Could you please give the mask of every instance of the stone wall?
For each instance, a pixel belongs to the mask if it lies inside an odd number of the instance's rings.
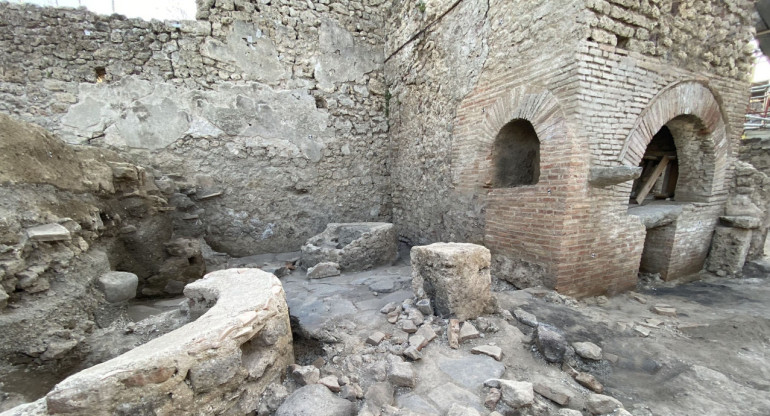
[[[110,147],[129,154],[134,160],[173,174],[169,177],[185,184],[180,191],[199,200],[189,221],[203,226],[182,228],[187,234],[204,235],[213,248],[238,255],[297,249],[307,238],[321,231],[327,222],[390,219],[386,106],[383,70],[384,14],[380,2],[370,0],[345,2],[201,2],[198,21],[162,22],[100,16],[81,10],[0,4],[0,110],[42,125],[68,141]]]

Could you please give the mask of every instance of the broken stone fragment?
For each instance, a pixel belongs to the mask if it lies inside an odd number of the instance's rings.
[[[414,361],[419,360],[423,357],[417,348],[413,346],[410,346],[404,350],[403,353],[404,356],[409,358]]]
[[[426,344],[427,346],[427,342],[426,340],[423,336],[415,334],[416,335],[412,335],[409,339],[409,344],[410,346],[416,348],[419,352]]]
[[[395,311],[399,303],[395,302],[390,302],[384,306],[380,309],[380,313],[386,314],[390,314],[391,312]]]
[[[629,292],[628,295],[629,296],[634,300],[642,304],[646,304],[647,303],[647,299],[643,296],[635,292]]]
[[[340,392],[341,388],[337,377],[333,375],[329,375],[318,380],[318,384],[325,386],[331,391],[335,393]]]
[[[621,402],[614,398],[609,396],[598,394],[590,394],[586,400],[586,409],[593,415],[609,414],[620,408],[624,408]]]
[[[415,387],[416,381],[416,377],[411,363],[405,362],[393,362],[390,369],[389,380],[393,385],[400,387],[408,387],[412,388]]]
[[[426,246],[416,246],[411,249],[412,278],[413,292],[418,293],[422,290],[432,302],[435,313],[442,317],[453,316],[461,320],[475,319],[484,313],[493,311],[494,301],[491,291],[490,265],[491,257],[489,250],[481,245],[462,243],[436,243]]]
[[[528,382],[507,380],[500,380],[500,387],[502,395],[502,401],[512,408],[516,409],[522,407],[531,405],[534,401],[534,392],[532,383]]]
[[[408,338],[409,334],[404,331],[399,329],[395,329],[392,334],[391,337],[391,343],[396,344],[402,344],[408,341]]]
[[[390,264],[397,259],[398,251],[397,233],[393,224],[377,222],[362,222],[360,223],[330,223],[322,233],[312,237],[302,246],[301,264],[303,268],[308,268],[322,262],[337,262],[341,270],[350,271],[366,270],[375,267]]]
[[[321,385],[316,384],[306,386],[299,389],[290,395],[276,411],[275,416],[294,416],[303,415],[326,416],[353,416],[356,410],[356,406],[348,400],[335,396],[329,389]]]
[[[430,304],[430,300],[428,299],[420,299],[415,305],[422,314],[426,316],[430,316],[433,315],[433,310]]]
[[[449,324],[447,330],[447,337],[450,348],[457,349],[459,348],[459,335],[460,329],[459,320],[455,319],[450,319]]]
[[[60,224],[52,223],[51,224],[41,225],[27,229],[27,235],[31,241],[42,242],[67,241],[71,240],[71,234],[69,230]]]
[[[97,286],[104,294],[106,300],[110,303],[117,303],[126,301],[135,298],[138,285],[138,278],[135,274],[127,272],[112,271],[104,274],[99,277],[97,281]]]
[[[592,375],[588,373],[580,372],[574,375],[574,379],[580,384],[589,389],[597,393],[603,393],[603,385]]]
[[[540,324],[535,328],[534,339],[535,343],[538,349],[543,355],[547,361],[557,363],[562,361],[567,347],[567,343],[563,334],[555,327],[545,324]]]
[[[302,366],[294,365],[290,367],[291,376],[294,380],[301,385],[307,385],[314,384],[318,382],[320,378],[320,370],[314,366]]]
[[[481,345],[483,346],[478,346],[471,349],[471,354],[477,354],[486,355],[491,357],[500,362],[502,358],[502,350],[500,347],[491,345]]]
[[[42,361],[56,360],[61,358],[77,346],[79,342],[73,338],[68,340],[54,341],[49,342],[46,349],[40,357]]]
[[[538,323],[537,319],[535,315],[524,310],[520,308],[514,309],[513,315],[516,317],[518,321],[528,326],[533,327],[537,327]]]
[[[340,275],[340,269],[339,264],[332,262],[323,262],[315,265],[307,270],[307,277],[311,279],[315,279],[335,276]]]
[[[414,323],[414,322],[408,319],[402,319],[397,323],[397,327],[405,332],[409,333],[410,334],[414,333],[417,331],[417,327]]]
[[[535,383],[533,387],[535,392],[552,401],[562,406],[568,406],[572,398],[575,397],[575,392],[559,383],[547,380],[542,380],[542,381]]]
[[[373,333],[367,338],[366,343],[375,346],[379,345],[385,337],[386,335],[380,331],[376,331]]]
[[[424,317],[422,313],[416,308],[414,307],[410,307],[410,308],[406,310],[407,314],[407,319],[411,320],[416,326],[418,326],[422,325],[424,321]]]
[[[437,338],[437,335],[434,330],[430,324],[423,324],[415,334],[421,336],[425,339],[425,345],[430,342]]]
[[[460,330],[459,335],[459,341],[460,343],[464,342],[468,340],[479,338],[480,334],[476,328],[469,322],[464,322]]]
[[[577,355],[583,358],[593,360],[602,360],[602,349],[594,343],[588,342],[576,342],[572,344],[572,345]]]
[[[651,331],[647,328],[646,328],[643,326],[637,325],[632,329],[640,335],[644,337],[646,337],[650,335]]]
[[[672,317],[676,317],[677,316],[676,309],[673,307],[669,305],[661,304],[657,304],[651,308],[651,311],[659,315]]]
[[[364,397],[362,388],[356,383],[351,383],[353,384],[348,384],[344,385],[341,389],[340,396],[344,399],[351,401],[355,401]]]
[[[498,403],[501,399],[502,395],[500,390],[496,388],[490,388],[490,390],[485,398],[484,403],[485,407],[489,409],[495,409]]]

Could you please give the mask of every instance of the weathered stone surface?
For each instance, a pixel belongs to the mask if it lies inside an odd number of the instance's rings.
[[[603,386],[593,375],[584,372],[580,372],[574,376],[575,380],[580,384],[589,389],[597,393],[603,393]]]
[[[394,387],[388,382],[378,382],[370,386],[367,390],[364,396],[366,400],[366,405],[371,409],[380,409],[384,406],[388,406],[392,405],[394,398]]]
[[[496,388],[490,388],[488,393],[484,400],[484,404],[486,408],[490,409],[494,409],[497,405],[497,403],[502,399],[502,394],[500,390]]]
[[[664,316],[675,317],[677,316],[676,308],[666,304],[656,304],[649,309],[656,314]]]
[[[590,394],[586,401],[586,408],[591,414],[596,415],[611,413],[617,409],[623,407],[622,403],[613,397],[599,394]]]
[[[594,343],[588,342],[576,342],[572,344],[572,345],[578,355],[583,358],[593,360],[602,360],[602,349]]]
[[[459,342],[460,325],[459,320],[455,319],[450,319],[447,328],[447,340],[450,347],[451,348],[455,349],[459,348]]]
[[[285,369],[293,360],[292,341],[287,307],[280,281],[273,275],[254,269],[228,269],[208,274],[205,278],[190,284],[185,289],[190,313],[194,316],[201,315],[198,319],[162,337],[155,339],[116,358],[73,375],[58,384],[45,398],[50,413],[65,411],[86,414],[117,414],[119,409],[163,406],[173,413],[191,413],[195,408],[197,400],[213,393],[215,397],[231,397],[253,389],[260,393],[269,384],[280,379]],[[214,412],[223,412],[233,405],[229,400],[207,399],[207,406]],[[247,413],[256,409],[257,401],[243,402],[243,412]],[[179,375],[189,375],[189,386],[185,381],[185,377]],[[319,386],[330,394],[325,387]]]
[[[340,275],[340,268],[338,263],[332,262],[323,262],[315,265],[307,270],[307,274],[308,278],[313,279],[317,279],[335,276]]]
[[[541,323],[536,328],[534,334],[535,343],[538,349],[547,361],[556,363],[562,361],[567,347],[567,343],[562,332],[553,326]]]
[[[502,394],[502,401],[514,409],[531,405],[534,401],[534,392],[532,383],[526,382],[507,380],[500,380],[500,387]]]
[[[337,377],[333,375],[329,375],[318,380],[318,384],[325,386],[331,391],[335,393],[340,392],[341,388]]]
[[[730,227],[718,226],[712,240],[712,244],[708,259],[706,269],[714,273],[720,272],[733,275],[738,273],[742,270],[751,242],[751,230]]]
[[[589,182],[592,186],[602,188],[633,180],[639,178],[642,173],[642,167],[620,166],[615,167],[593,167],[590,169]]]
[[[126,272],[116,272],[112,271],[99,277],[96,283],[99,288],[104,294],[106,300],[111,303],[116,303],[126,301],[135,298],[138,284],[138,278],[135,274]]]
[[[416,347],[412,345],[408,346],[403,352],[403,355],[409,358],[414,361],[422,359],[422,355]]]
[[[650,229],[664,226],[672,223],[678,219],[682,214],[684,208],[680,205],[656,204],[650,204],[637,206],[633,206],[628,209],[628,214],[639,217],[646,229]]]
[[[27,229],[27,234],[30,240],[35,241],[51,242],[60,241],[67,241],[71,239],[70,231],[62,225],[56,223],[52,224],[41,225]]]
[[[411,251],[413,274],[412,286],[415,293],[423,293],[431,299],[436,313],[443,317],[454,316],[461,320],[473,319],[490,310],[494,302],[491,295],[490,258],[489,250],[482,246],[462,243],[436,243],[426,246],[414,246]]]
[[[283,404],[279,407],[275,414],[277,416],[351,416],[355,414],[356,408],[354,404],[347,400],[338,397],[333,394],[323,385],[315,384],[302,387],[287,397]]]
[[[302,247],[301,266],[307,268],[312,267],[319,263],[326,262],[338,263],[341,270],[350,271],[366,270],[373,267],[391,264],[397,258],[397,245],[395,228],[389,223],[330,223],[324,232],[309,239]]]

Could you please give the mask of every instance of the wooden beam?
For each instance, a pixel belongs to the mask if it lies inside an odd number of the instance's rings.
[[[665,170],[665,169],[669,162],[669,157],[664,157],[656,167],[651,176],[647,179],[642,188],[637,196],[636,201],[640,206],[654,185],[657,180]]]

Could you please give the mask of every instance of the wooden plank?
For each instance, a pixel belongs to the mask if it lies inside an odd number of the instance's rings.
[[[637,194],[636,202],[641,205],[644,200],[654,185],[657,180],[665,170],[670,158],[664,157],[661,161],[656,167],[652,174],[647,180],[644,184],[638,195]]]

